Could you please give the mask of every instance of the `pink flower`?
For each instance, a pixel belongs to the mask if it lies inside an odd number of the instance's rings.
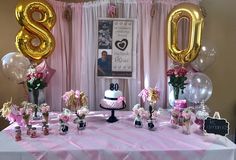
[[[133,114],[137,116],[139,115],[139,113],[138,109],[133,109]]]
[[[21,114],[21,115],[25,114],[25,108],[20,108],[19,110]]]
[[[27,75],[27,80],[29,81],[31,79],[32,75],[30,74]]]
[[[155,119],[159,118],[158,117],[158,112],[156,111],[155,110],[152,114],[152,118]]]
[[[180,67],[176,69],[177,71],[177,75],[180,76],[184,77],[187,73],[188,72],[184,67]]]
[[[167,76],[174,76],[175,74],[175,69],[169,69],[167,72]]]
[[[75,97],[79,99],[80,97],[80,92],[81,91],[77,90],[75,92]]]
[[[147,110],[146,112],[144,108],[140,108],[138,109],[139,115],[142,117],[140,118],[147,119],[149,114]]]
[[[27,110],[26,108],[26,114],[32,115],[31,114],[33,113],[33,109],[32,108],[28,108]]]
[[[119,98],[118,96],[117,103],[122,103],[123,101],[126,102],[126,98],[122,96],[120,96]]]
[[[180,110],[178,108],[174,108],[171,112],[171,115],[174,117],[179,117],[180,115]]]
[[[38,74],[37,72],[35,77],[39,79],[42,79],[43,77],[43,73],[39,72]]]
[[[60,120],[65,123],[69,121],[69,116],[64,114],[60,114],[59,117]]]
[[[47,106],[42,106],[41,111],[43,112],[41,113],[45,113],[49,112],[50,108],[50,106],[46,105]]]
[[[140,98],[141,96],[144,102],[145,102],[148,96],[148,90],[147,89],[143,89],[138,95]]]

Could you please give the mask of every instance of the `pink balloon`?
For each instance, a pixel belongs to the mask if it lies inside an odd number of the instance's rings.
[[[36,71],[39,72],[43,73],[43,78],[44,78],[46,83],[48,83],[52,77],[53,75],[56,71],[56,70],[51,68],[46,62],[44,59],[37,67],[36,65]]]

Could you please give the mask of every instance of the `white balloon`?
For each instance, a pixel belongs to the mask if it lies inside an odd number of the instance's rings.
[[[2,70],[5,76],[10,80],[14,81],[18,83],[22,82],[26,80],[26,75],[28,67],[29,69],[30,62],[24,55],[18,52],[11,52],[9,53],[8,53],[2,57],[1,62]]]
[[[186,86],[184,94],[186,98],[189,102],[197,104],[198,103],[205,102],[211,97],[213,88],[212,83],[209,77],[206,75],[202,73],[198,72],[194,73],[193,73],[189,80],[189,84]]]
[[[192,66],[194,70],[202,72],[211,65],[215,62],[215,60],[216,52],[214,48],[209,48],[205,46],[202,46],[201,50],[200,50],[199,54],[196,59],[192,62],[191,61],[191,66]]]

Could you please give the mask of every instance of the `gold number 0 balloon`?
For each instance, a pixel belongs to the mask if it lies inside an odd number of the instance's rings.
[[[19,23],[22,27],[22,28],[19,32],[16,37],[16,46],[19,51],[34,62],[40,62],[44,59],[42,58],[47,58],[53,51],[55,47],[55,40],[53,36],[50,31],[55,24],[56,20],[56,16],[54,11],[50,4],[43,0],[20,0],[17,5],[15,11],[16,17]],[[40,42],[39,45],[34,45],[32,41],[38,38]],[[33,16],[34,12],[39,14],[39,18],[35,19]]]
[[[181,3],[173,8],[171,11],[168,16],[167,31],[167,44],[169,55],[173,60],[182,64],[184,64],[193,61],[197,56],[200,50],[201,44],[201,37],[203,26],[203,16],[201,11],[199,7],[193,4],[189,3]],[[188,46],[184,50],[180,50],[178,47],[178,23],[181,19],[182,18],[187,18],[189,21],[189,31]]]

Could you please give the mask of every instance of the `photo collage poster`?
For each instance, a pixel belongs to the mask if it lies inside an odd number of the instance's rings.
[[[98,56],[97,65],[97,76],[102,77],[113,77],[130,78],[132,77],[133,69],[133,20],[125,19],[100,19],[98,22],[98,53],[97,58]]]

